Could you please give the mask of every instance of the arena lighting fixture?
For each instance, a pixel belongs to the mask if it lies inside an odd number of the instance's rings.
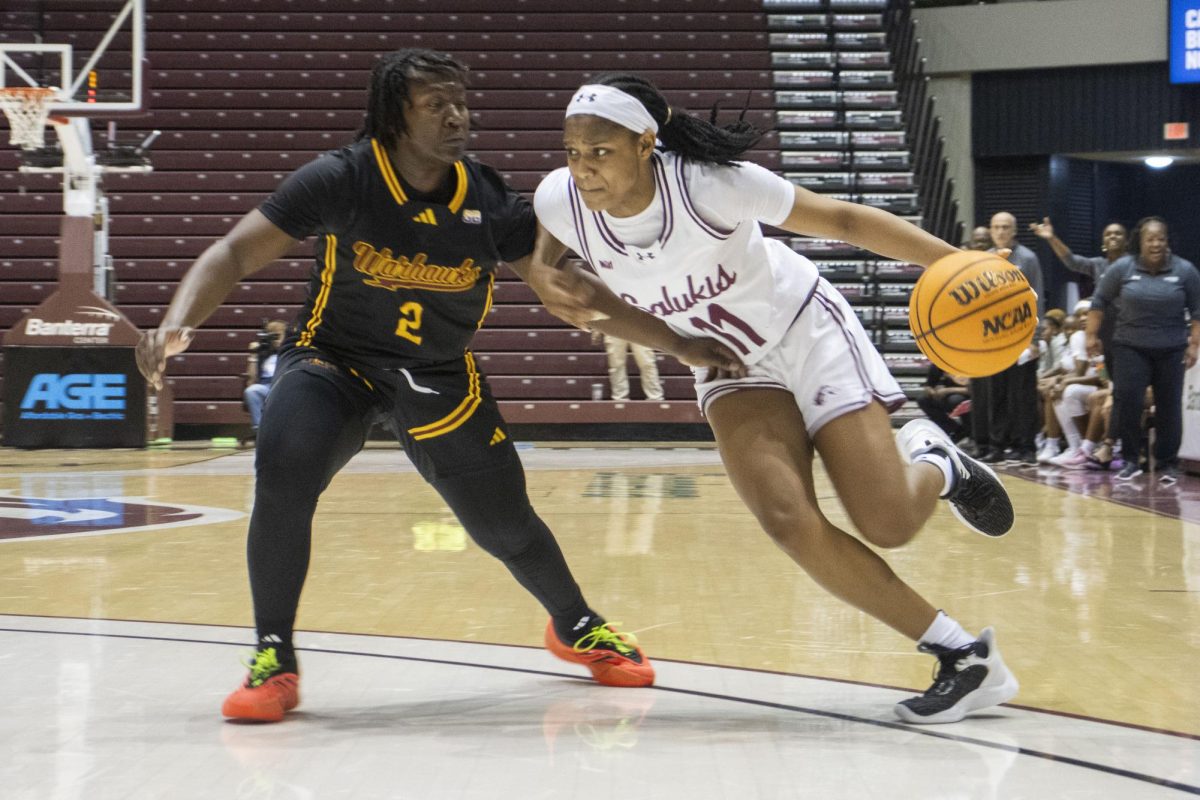
[[[1144,160],[1145,165],[1154,169],[1163,169],[1172,165],[1175,159],[1171,156],[1162,155],[1146,156]]]

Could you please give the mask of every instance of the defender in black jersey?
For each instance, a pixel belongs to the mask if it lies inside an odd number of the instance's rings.
[[[298,704],[298,670],[292,639],[294,620],[309,562],[312,520],[320,493],[363,444],[373,423],[383,422],[392,428],[424,478],[439,492],[475,541],[501,560],[550,613],[545,642],[554,655],[588,666],[599,683],[641,687],[653,683],[653,669],[631,635],[616,630],[587,605],[552,534],[529,504],[522,467],[494,401],[467,345],[490,309],[496,266],[503,260],[523,275],[538,228],[529,202],[506,186],[494,170],[463,158],[468,126],[464,66],[444,54],[404,49],[383,58],[372,73],[368,113],[357,141],[303,166],[198,259],[181,282],[160,328],[144,334],[138,348],[139,365],[148,380],[160,385],[166,358],[187,348],[193,330],[216,309],[239,280],[289,252],[300,239],[316,236],[316,262],[305,303],[282,350],[258,435],[255,499],[246,546],[259,642],[246,682],[224,701],[224,716],[275,722]]]

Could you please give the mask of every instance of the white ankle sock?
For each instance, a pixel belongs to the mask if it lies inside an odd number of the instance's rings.
[[[920,638],[920,643],[938,645],[951,649],[957,649],[973,642],[975,638],[966,632],[957,621],[939,610],[936,617],[927,630]]]
[[[928,463],[939,468],[943,472],[944,484],[940,497],[944,497],[950,493],[954,483],[954,466],[949,457],[936,450],[919,455],[914,458],[914,463]]]

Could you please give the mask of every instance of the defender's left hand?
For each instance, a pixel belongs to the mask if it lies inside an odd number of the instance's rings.
[[[591,307],[596,293],[594,288],[581,276],[569,269],[543,268],[531,270],[527,280],[545,307],[554,315],[576,327],[585,330],[589,329],[589,323],[606,319],[607,315]]]

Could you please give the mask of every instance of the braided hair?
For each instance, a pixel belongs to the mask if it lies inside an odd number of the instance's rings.
[[[404,48],[383,56],[372,69],[367,109],[362,126],[355,139],[376,138],[387,148],[395,146],[398,136],[407,131],[403,108],[410,103],[410,82],[441,78],[465,84],[469,67],[447,54],[421,48]]]
[[[678,109],[672,109],[657,88],[644,78],[629,73],[608,73],[592,79],[590,83],[616,88],[638,99],[659,125],[657,136],[665,150],[673,152],[687,160],[726,166],[736,166],[733,162],[754,146],[761,139],[763,132],[744,120],[744,111],[735,122],[722,126],[715,125],[718,108],[714,105],[708,121],[694,117]]]
[[[1164,232],[1170,233],[1166,222],[1163,218],[1156,216],[1148,216],[1139,220],[1136,224],[1133,231],[1129,235],[1128,251],[1135,256],[1140,258],[1141,254],[1141,238],[1143,230],[1147,225],[1156,223],[1162,225]]]

